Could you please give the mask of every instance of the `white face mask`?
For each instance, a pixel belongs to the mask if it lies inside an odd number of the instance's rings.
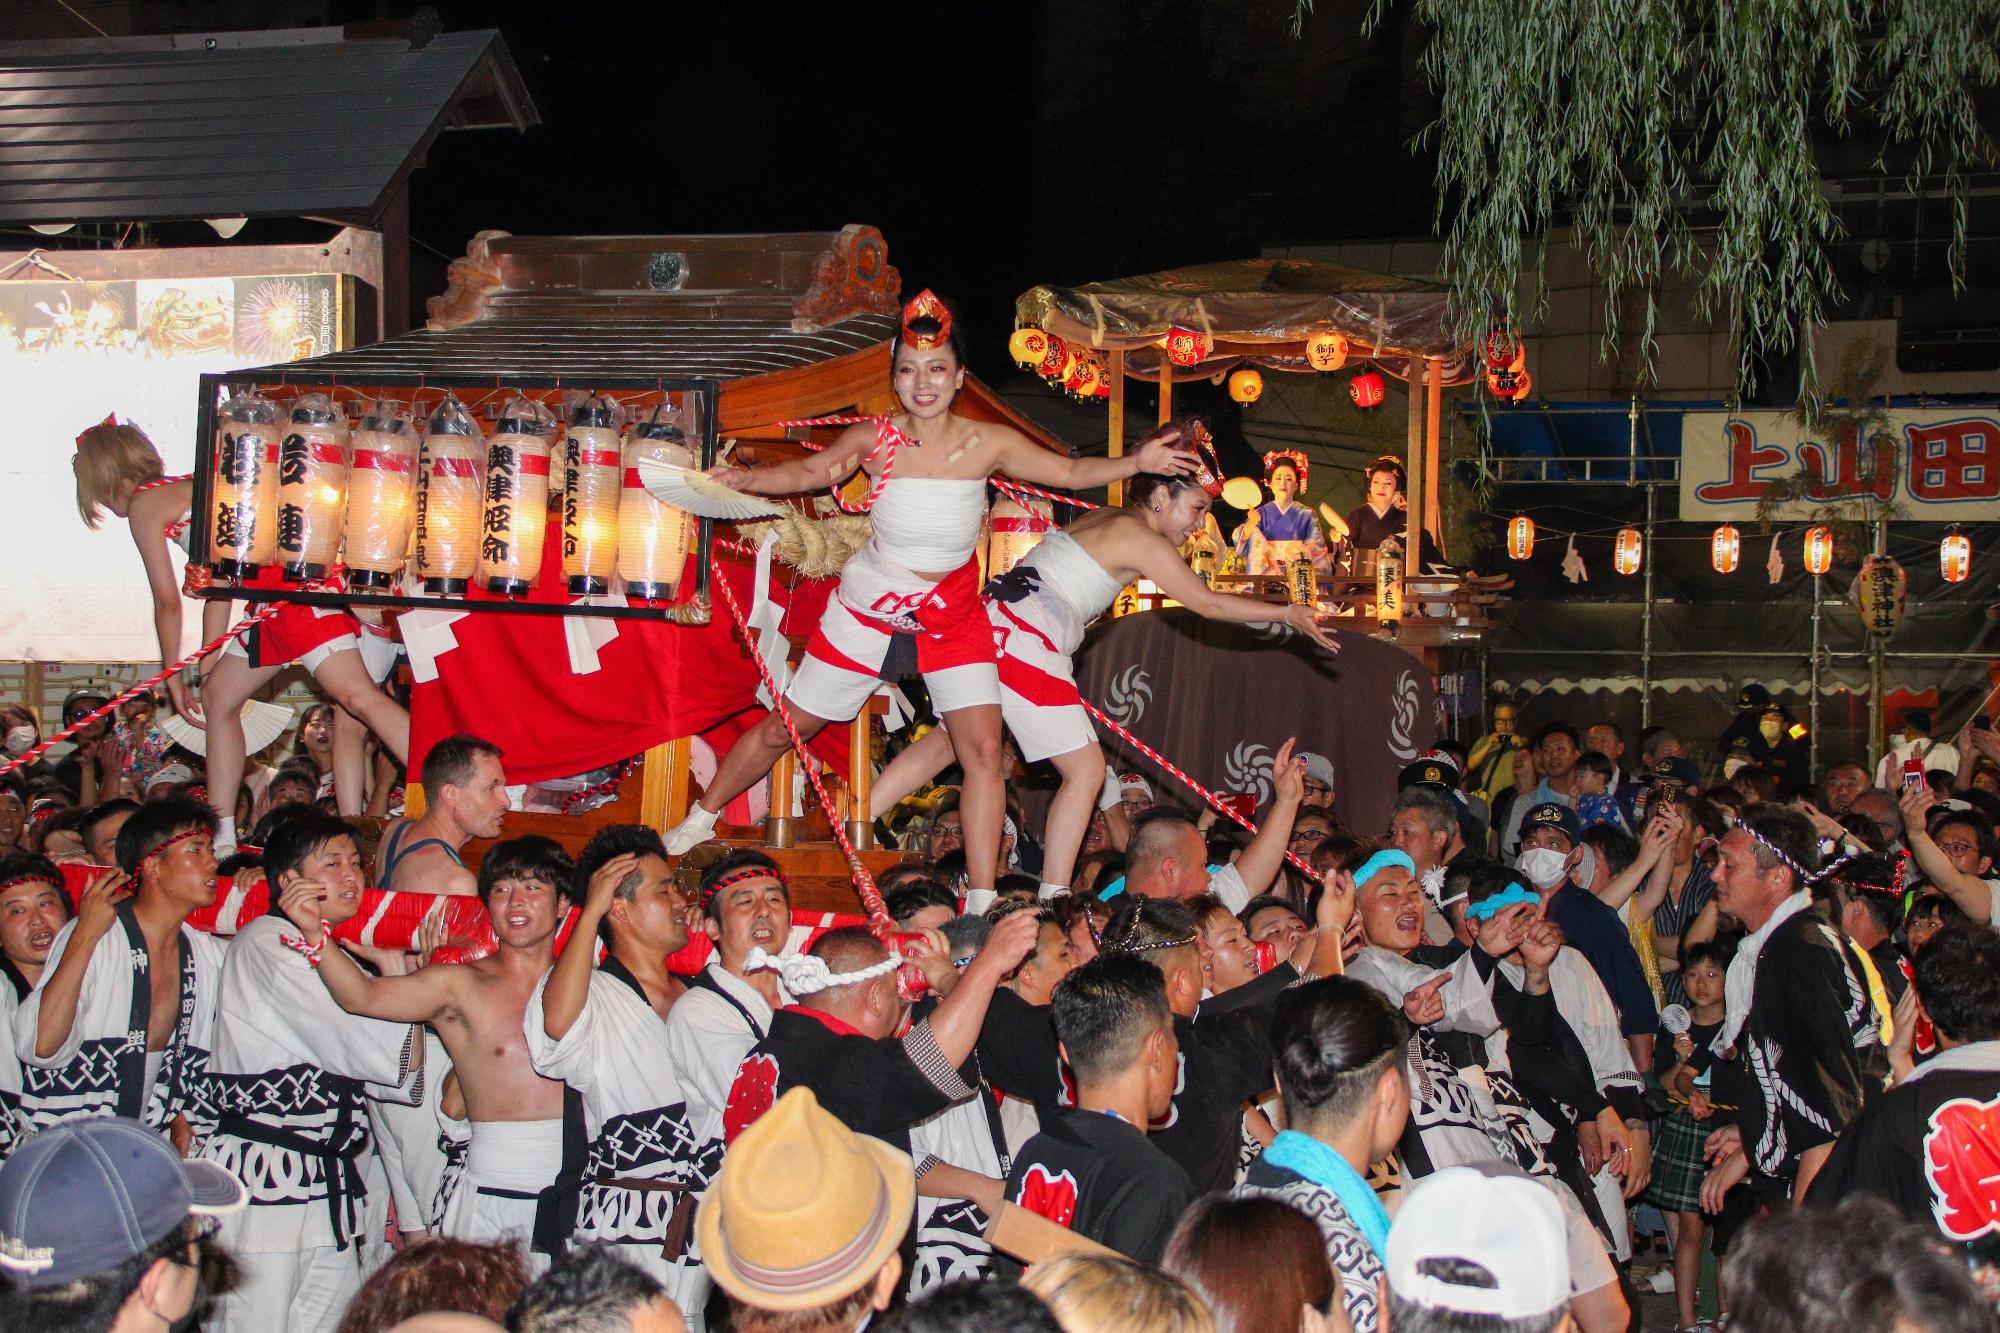
[[[31,748],[36,742],[37,736],[34,728],[26,725],[19,725],[8,730],[5,739],[5,752],[11,756],[19,756]]]
[[[1517,867],[1538,890],[1547,890],[1560,884],[1565,877],[1567,868],[1567,856],[1564,852],[1549,848],[1536,847],[1522,851],[1517,862]]]

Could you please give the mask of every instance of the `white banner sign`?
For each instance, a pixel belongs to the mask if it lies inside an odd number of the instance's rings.
[[[1759,499],[1773,483],[1803,474],[1813,479],[1807,500],[1782,506],[1772,517],[1803,519],[1817,506],[1869,495],[1896,504],[1899,518],[1916,521],[1995,520],[2000,512],[2000,407],[1894,411],[1885,432],[1863,445],[1850,434],[1833,441],[1810,439],[1796,419],[1785,412],[1689,413],[1683,417],[1679,518],[1690,521],[1755,518]]]

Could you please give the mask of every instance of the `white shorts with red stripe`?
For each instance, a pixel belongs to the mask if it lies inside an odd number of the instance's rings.
[[[336,652],[359,651],[362,628],[350,613],[342,609],[286,603],[271,619],[263,621],[226,644],[222,653],[244,658],[251,669],[285,666],[296,662],[315,674]],[[393,650],[386,657],[376,652],[363,653],[364,663],[377,683],[385,679],[394,661]],[[253,613],[263,606],[252,602],[248,609]]]
[[[1075,682],[1072,657],[1060,651],[1046,630],[1035,623],[1035,601],[1031,598],[1011,604],[989,600],[985,603],[1000,655],[998,667],[1004,725],[1014,738],[1024,761],[1033,762],[1073,752],[1096,742],[1097,737]]]
[[[840,584],[807,645],[805,657],[784,694],[792,705],[833,723],[853,720],[883,683],[913,672],[921,674],[937,713],[1002,702],[994,640],[979,592],[979,573],[976,558],[935,583],[879,559],[872,544],[848,559]]]

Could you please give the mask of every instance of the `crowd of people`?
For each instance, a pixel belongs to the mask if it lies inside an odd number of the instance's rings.
[[[947,309],[926,293],[907,310],[892,362],[904,415],[857,425],[813,460],[713,473],[717,484],[776,495],[866,472],[876,515],[772,720],[746,732],[675,828],[601,824],[580,847],[510,831],[505,754],[487,739],[454,735],[421,756],[422,813],[398,813],[407,717],[374,688],[358,624],[302,649],[339,705],[305,719],[294,761],[252,773],[234,710],[287,652],[270,642],[172,690],[184,717],[208,687],[209,762],[154,746],[151,719],[83,692],[63,704],[75,751],[0,779],[0,1327],[41,1330],[740,1330],[744,1333],[965,1330],[1609,1332],[1642,1326],[1641,1289],[1674,1294],[1676,1329],[1992,1331],[2000,1258],[2000,737],[1981,724],[1941,746],[1917,713],[1885,764],[1812,766],[1771,699],[1753,688],[1705,772],[1672,733],[1597,718],[1548,721],[1527,738],[1509,700],[1471,750],[1445,739],[1400,772],[1386,827],[1351,827],[1332,764],[1281,745],[1250,837],[1140,775],[1106,767],[1069,659],[1120,586],[1144,574],[1200,615],[1294,627],[1301,651],[1337,652],[1313,608],[1215,594],[1178,559],[1220,490],[1220,467],[1189,428],[1163,428],[1124,459],[1051,461],[1010,431],[949,415],[963,373]],[[881,803],[947,778],[880,890],[887,925],[805,926],[780,861],[753,846],[708,847],[722,812],[792,740],[854,716],[887,676],[921,673],[939,720],[884,771]],[[1128,505],[1079,518],[982,591],[967,561],[991,476],[1056,486],[1128,481]],[[408,939],[378,939],[379,890],[479,899],[490,940],[470,950],[434,910]],[[171,487],[125,477],[91,491],[140,529],[182,503]],[[35,748],[35,715],[9,710],[8,753]]]

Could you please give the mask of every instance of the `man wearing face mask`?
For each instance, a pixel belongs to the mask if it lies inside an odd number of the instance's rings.
[[[1546,917],[1561,929],[1566,941],[1590,962],[1619,1012],[1619,1027],[1639,1068],[1649,1068],[1659,1013],[1628,932],[1616,912],[1584,888],[1594,876],[1594,850],[1582,844],[1574,813],[1564,805],[1546,802],[1529,809],[1523,822],[1522,850],[1516,866],[1546,902]]]

